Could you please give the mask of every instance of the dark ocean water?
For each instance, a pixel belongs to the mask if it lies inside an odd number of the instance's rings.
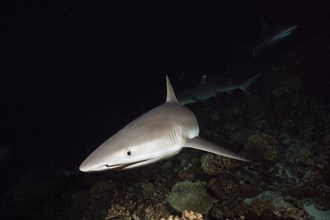
[[[1,198],[0,219],[171,219],[171,215],[184,219],[200,218],[199,212],[207,219],[330,219],[330,184],[329,180],[330,142],[329,74],[330,42],[329,10],[326,4],[297,0],[288,1],[254,2],[237,1],[196,4],[172,3],[112,3],[108,2],[80,3],[63,3],[56,1],[37,3],[7,1],[0,3],[1,39],[0,62],[0,161],[1,177],[0,186]],[[153,164],[126,171],[93,173],[82,173],[78,169],[83,160],[102,143],[135,118],[164,102],[166,98],[165,74],[169,76],[176,95],[199,84],[204,74],[208,84],[236,85],[257,74],[263,73],[248,89],[250,95],[236,89],[230,94],[222,93],[204,101],[194,97],[194,104],[186,105],[196,116],[200,129],[200,136],[248,158],[251,162],[241,162],[197,150],[185,149],[172,158]],[[288,37],[268,46],[258,46],[255,44],[271,39],[280,31],[294,25],[299,25]]]

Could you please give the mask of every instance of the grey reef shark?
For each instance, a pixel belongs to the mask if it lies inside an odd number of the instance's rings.
[[[277,27],[265,27],[268,25],[264,25],[264,29],[260,35],[254,43],[250,46],[244,47],[244,49],[252,54],[254,60],[256,60],[256,56],[257,52],[276,43],[285,39],[292,35],[294,31],[298,28],[298,25],[289,25]]]
[[[107,140],[92,152],[83,162],[78,169],[83,172],[94,172],[112,170],[124,170],[139,167],[172,157],[180,152],[182,148],[191,148],[209,152],[231,158],[243,161],[250,161],[242,156],[215,144],[205,140],[199,137],[199,126],[194,113],[184,106],[180,105],[178,101],[167,76],[166,75],[167,91],[167,95],[166,102],[159,106],[145,113],[128,124]]]
[[[216,83],[210,84],[206,82],[206,76],[204,75],[200,83],[200,84],[181,93],[178,97],[179,103],[182,105],[190,104],[203,101],[216,96],[222,93],[227,93],[231,94],[234,90],[239,89],[248,94],[249,94],[248,90],[247,90],[250,86],[261,74],[262,73],[259,73],[254,76],[240,84],[220,84]]]

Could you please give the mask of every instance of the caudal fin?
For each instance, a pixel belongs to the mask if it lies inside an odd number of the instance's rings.
[[[242,83],[239,88],[244,92],[248,94],[249,94],[248,90],[247,90],[250,85],[260,76],[263,74],[259,73],[257,74],[251,78]]]

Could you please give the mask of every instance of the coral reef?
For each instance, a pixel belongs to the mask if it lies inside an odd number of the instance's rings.
[[[178,170],[177,174],[180,179],[183,180],[193,181],[194,180],[198,177],[198,173],[199,174],[201,169],[200,165],[200,161],[199,156],[200,152],[190,152],[189,154],[187,153],[181,153],[183,154],[178,156],[179,162]]]
[[[181,215],[181,216],[169,214],[164,208],[158,209],[154,207],[150,207],[150,206],[145,209],[145,215],[141,218],[135,214],[131,214],[129,210],[128,210],[123,206],[116,204],[118,205],[112,205],[110,209],[108,209],[108,213],[106,217],[105,216],[105,220],[118,219],[118,218],[122,220],[138,220],[142,219],[155,220],[203,220],[203,216],[202,214],[197,212],[184,210]],[[158,208],[162,207],[164,206],[160,206]],[[164,217],[164,216],[168,216],[169,217]]]
[[[109,181],[99,181],[95,183],[89,191],[79,191],[72,196],[72,202],[71,207],[69,210],[71,215],[67,218],[86,219],[98,219],[102,218],[107,214],[108,204],[111,204],[112,198],[117,194],[115,189],[116,185],[112,180]]]
[[[245,131],[236,132],[230,135],[229,142],[230,146],[236,147],[234,148],[239,148],[244,147],[244,145],[247,141],[250,136],[260,133],[256,130],[243,130]]]
[[[250,205],[249,203],[248,209],[249,211],[258,215],[259,216],[260,216],[265,212],[269,211],[272,212],[273,206],[271,202],[266,199],[254,199]]]
[[[224,219],[228,218],[233,219],[239,219],[240,217],[244,217],[248,212],[248,207],[243,201],[239,201],[237,200],[235,201],[223,203],[218,203],[214,206],[210,212],[210,215],[215,218],[218,219]]]
[[[125,220],[147,219],[161,219],[165,216],[169,216],[171,215],[167,212],[165,207],[161,204],[150,205],[144,208],[141,204],[139,207],[135,207],[130,211],[131,208],[128,208],[118,204],[115,205],[112,205],[110,209],[108,209],[108,213],[105,219],[115,219],[119,218]]]
[[[114,205],[111,205],[111,207],[112,208],[108,209],[108,212],[105,218],[105,220],[113,219],[119,217],[124,220],[128,220],[132,219],[130,215],[130,212],[125,207],[118,204]]]
[[[197,212],[184,210],[184,212],[182,214],[182,220],[203,220],[203,218],[202,214],[201,214]]]
[[[150,205],[144,209],[144,211],[143,215],[141,219],[161,219],[165,217],[165,216],[169,216],[168,218],[169,220],[171,215],[167,209],[164,204],[159,203],[157,204]]]
[[[299,162],[306,166],[311,165],[312,163],[312,154],[311,150],[304,148],[303,148],[299,150]]]
[[[215,178],[211,179],[208,183],[208,186],[216,197],[222,200],[232,199],[236,198],[237,194],[239,194],[240,190],[239,184],[237,180],[236,181],[231,177],[228,175],[221,175],[217,178]]]
[[[217,175],[221,173],[230,168],[237,167],[241,164],[235,160],[225,157],[222,156],[209,153],[206,154],[204,154],[201,158],[201,165],[203,169],[204,172],[209,175]]]
[[[143,182],[140,184],[142,195],[146,196],[144,197],[149,197],[149,198],[153,196],[156,191],[156,189],[153,183],[148,181],[144,182]]]
[[[277,211],[275,212],[278,212],[277,216],[283,216],[284,218],[293,219],[306,220],[310,219],[307,213],[306,213],[301,209],[300,209],[295,206],[291,204],[287,204],[283,206]]]
[[[198,212],[203,214],[208,212],[211,208],[213,204],[214,200],[207,192],[201,182],[194,182],[185,181],[183,182],[179,182],[173,186],[170,194],[166,198],[170,205],[175,209],[181,212],[185,210],[194,210]]]
[[[247,158],[254,160],[274,161],[277,158],[278,154],[279,143],[278,142],[274,137],[268,134],[264,133],[261,133],[250,136],[245,144],[245,146],[244,151]]]

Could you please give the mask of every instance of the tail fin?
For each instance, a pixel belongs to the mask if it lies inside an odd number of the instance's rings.
[[[258,74],[247,80],[241,84],[239,88],[244,92],[248,94],[250,93],[247,91],[247,90],[250,85],[261,75],[263,74],[259,73]]]

